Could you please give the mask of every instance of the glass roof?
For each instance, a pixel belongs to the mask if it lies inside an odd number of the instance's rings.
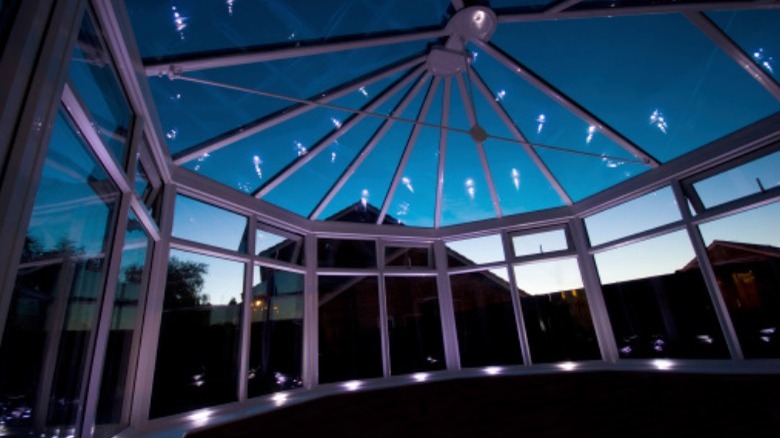
[[[173,163],[310,219],[362,221],[420,227],[441,227],[553,208],[581,201],[778,112],[779,10],[746,3],[744,10],[718,10],[715,2],[649,2],[513,0],[477,1],[349,0],[329,9],[314,0],[268,1],[187,1],[125,0]]]

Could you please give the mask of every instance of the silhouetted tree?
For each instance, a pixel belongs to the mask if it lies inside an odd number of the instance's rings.
[[[168,309],[184,307],[192,307],[209,304],[209,297],[201,292],[204,285],[204,276],[208,271],[208,264],[181,260],[176,257],[171,257],[168,266],[167,272],[166,289],[164,301],[164,308]]]

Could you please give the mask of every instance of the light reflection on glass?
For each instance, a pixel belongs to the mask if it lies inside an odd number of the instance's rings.
[[[226,4],[228,9],[228,13],[231,17],[232,16],[234,11],[233,7],[235,2],[235,0],[226,0]]]
[[[262,163],[262,161],[259,156],[255,155],[253,158],[253,162],[256,174],[257,174],[258,178],[262,178],[263,177],[262,170],[260,166]]]
[[[188,419],[192,421],[196,427],[199,426],[205,425],[208,421],[212,414],[212,410],[204,409],[206,410],[197,411],[192,414],[188,416]]]
[[[331,164],[335,163],[337,156],[336,152],[331,152],[331,161],[330,159]]]
[[[511,171],[511,175],[513,183],[514,187],[515,186],[516,190],[519,190],[520,186],[520,172],[515,168],[514,167]]]
[[[652,363],[654,367],[660,370],[668,370],[672,368],[673,368],[674,364],[675,363],[670,360],[662,359],[657,359],[652,362]]]
[[[412,375],[412,377],[415,381],[422,382],[426,381],[430,376],[430,374],[426,373],[416,373]]]
[[[329,118],[336,129],[340,129],[342,126],[342,122],[338,119],[334,117]]]
[[[491,366],[493,367],[487,367],[482,370],[486,373],[484,374],[492,375],[496,375],[500,374],[503,370],[503,368],[499,367]]]
[[[653,111],[650,117],[650,124],[655,126],[664,134],[666,134],[668,129],[668,124],[663,113],[657,109]]]
[[[596,127],[594,125],[590,125],[587,130],[588,136],[587,134],[586,140],[586,144],[590,144],[596,131]]]
[[[473,179],[470,178],[465,181],[464,186],[465,184],[466,191],[472,201],[475,199],[475,183]]]
[[[174,27],[179,34],[182,41],[185,37],[184,36],[183,30],[187,27],[187,23],[188,17],[185,17],[180,14],[177,9],[176,6],[172,6],[173,16],[173,21]]]
[[[538,123],[537,128],[537,134],[541,134],[543,127],[546,122],[546,116],[543,114],[541,114],[537,117],[536,122]]]
[[[402,184],[412,193],[414,193],[414,191],[411,180],[409,177],[404,176],[402,179]]]
[[[495,101],[501,101],[505,98],[506,94],[506,91],[502,89],[496,93]]]
[[[297,156],[300,157],[304,155],[309,151],[307,149],[301,142],[297,141],[292,142],[294,143],[295,149],[297,153]]]
[[[756,63],[758,64],[770,73],[774,74],[773,64],[774,62],[774,58],[766,54],[765,53],[763,48],[759,48],[758,50],[753,53],[753,57]]]
[[[367,189],[363,189],[361,193],[361,197],[360,201],[364,209],[367,208],[369,193]]]
[[[564,371],[571,371],[575,370],[578,366],[578,364],[574,362],[564,362],[557,364],[558,368]]]
[[[342,387],[349,391],[355,391],[360,388],[363,384],[363,382],[355,380],[356,381],[350,381],[343,384]]]
[[[271,399],[277,407],[281,406],[288,400],[289,396],[289,394],[285,393],[277,393],[273,395]]]
[[[361,87],[360,86],[359,91],[363,96],[368,97],[369,94],[368,93],[365,87]]]
[[[174,140],[177,138],[178,134],[178,130],[177,128],[173,128],[166,132],[166,138],[170,140]]]

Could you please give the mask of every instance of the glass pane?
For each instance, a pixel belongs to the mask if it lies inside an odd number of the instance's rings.
[[[122,255],[118,283],[111,316],[101,382],[94,434],[97,437],[112,437],[129,425],[129,411],[132,398],[132,375],[137,353],[133,349],[134,341],[140,333],[138,329],[142,314],[139,310],[139,301],[144,291],[149,271],[150,241],[137,217],[131,211],[128,223]]]
[[[665,162],[757,121],[780,110],[780,103],[754,79],[681,14],[646,14],[575,20],[551,20],[540,22],[501,24],[491,40],[546,80],[660,160]]]
[[[391,366],[391,375],[397,375],[423,371],[441,370],[446,368],[443,345],[439,302],[435,277],[386,277],[385,282],[386,289]]]
[[[762,10],[728,11],[714,11],[706,14],[719,26],[741,47],[744,52],[753,58],[754,62],[777,79],[778,76],[778,60],[780,60],[780,32],[777,25],[780,20],[780,11],[767,9]]]
[[[780,185],[780,151],[734,168],[697,182],[693,185],[705,208],[709,208],[753,194],[762,192]]]
[[[496,217],[496,213],[492,202],[486,177],[482,167],[475,142],[470,136],[457,132],[449,132],[447,138],[447,145],[441,221],[443,226],[451,225]]]
[[[81,26],[69,73],[70,80],[75,87],[74,91],[80,98],[93,126],[120,166],[125,167],[125,158],[132,119],[131,109],[113,67],[113,61],[96,28],[89,14],[86,14]]]
[[[539,254],[558,251],[564,251],[569,248],[565,231],[562,229],[548,231],[530,234],[522,234],[513,236],[512,240],[514,251],[516,257]]]
[[[178,250],[172,250],[170,255],[160,330],[150,413],[151,419],[237,400],[240,339],[240,320],[243,301],[244,264]]]
[[[574,114],[550,97],[487,54],[469,45],[476,58],[472,65],[483,79],[498,103],[504,107],[514,123],[572,199],[578,201],[650,169],[602,133]],[[491,136],[502,135],[502,127],[494,113],[486,112],[486,128]],[[549,193],[544,197],[535,193],[527,203],[550,206],[560,196]],[[523,172],[523,168],[515,167],[520,173],[520,187],[526,178],[536,173]],[[515,24],[502,24],[495,36],[499,36],[505,27],[512,29]],[[498,173],[497,180],[505,180],[507,174],[503,171]],[[513,136],[505,134],[515,147],[519,149]],[[491,142],[503,143],[507,141],[492,138]],[[525,152],[519,152],[519,157],[526,157]],[[514,175],[510,184],[515,185]],[[537,173],[533,181],[539,181]],[[539,189],[547,186],[539,183]]]
[[[711,301],[686,231],[679,231],[659,237],[596,254],[595,259],[601,279],[603,292],[620,356],[626,358],[672,357],[677,358],[727,358],[729,354]]]
[[[495,270],[455,275],[450,276],[461,364],[462,367],[522,364],[522,359],[511,292],[506,269]]]
[[[450,5],[449,0],[438,0],[421,3],[415,0],[366,0],[352,1],[326,8],[319,8],[309,0],[290,0],[283,2],[268,1],[256,2],[214,2],[205,0],[181,2],[160,2],[153,0],[128,2],[128,11],[133,22],[142,56],[148,57],[225,49],[236,47],[247,48],[253,46],[271,44],[294,44],[300,41],[330,40],[349,35],[363,36],[373,33],[408,30],[418,27],[439,26]],[[258,17],[262,17],[263,26],[258,26]],[[223,31],[229,26],[234,31],[228,32]]]
[[[37,432],[61,430],[74,435],[78,415],[84,408],[84,387],[89,368],[92,337],[97,323],[98,305],[105,281],[106,256],[111,238],[119,196],[119,192],[91,153],[76,127],[70,124],[66,111],[62,108],[55,122],[27,233],[5,324],[3,341],[0,347],[0,407],[13,414],[2,419],[9,434],[29,435],[35,423]]]
[[[434,128],[422,127],[406,166],[402,171],[401,179],[393,198],[389,206],[387,214],[397,220],[399,224],[421,227],[432,227],[434,223],[434,212],[436,196],[436,183],[437,173],[432,163],[438,163],[439,139],[439,130]],[[408,144],[405,138],[397,147],[402,148]]]
[[[261,229],[256,230],[256,246],[255,251],[257,256],[293,263],[300,265],[304,264],[304,252],[303,239],[300,235],[294,238],[288,237]]]
[[[346,277],[320,276],[318,280],[319,286],[319,382],[324,383],[383,376],[379,316],[378,283],[376,277]]]
[[[514,267],[518,291],[525,320],[525,327],[530,347],[532,359],[535,363],[575,360],[600,359],[600,353],[591,316],[576,259],[569,258],[560,260],[545,261],[520,265]]]
[[[173,229],[173,236],[227,249],[242,252],[246,251],[246,243],[248,228],[248,221],[246,217],[228,211],[182,195],[177,195],[176,199]]]
[[[266,118],[298,105],[297,99],[317,99],[340,85],[363,78],[398,61],[420,54],[426,50],[429,41],[415,41],[401,44],[390,44],[373,47],[297,57],[186,73],[186,76],[272,94],[272,98],[252,92],[208,85],[181,80],[172,81],[165,77],[149,77],[150,86],[172,155],[255,120]],[[366,103],[365,96],[353,93],[330,103],[340,107],[357,108]],[[318,108],[320,113],[340,112],[325,119],[329,124],[332,117],[344,121],[349,113],[328,108]],[[310,127],[296,116],[291,122],[298,130],[307,131]],[[235,154],[232,158],[235,164],[253,158],[248,154]]]
[[[302,387],[304,280],[304,275],[255,265],[254,272],[254,284],[252,290],[250,348],[248,384],[248,396],[253,397],[281,390]]]
[[[302,216],[308,216],[315,208],[351,162],[367,143],[372,135],[381,124],[381,119],[373,117],[368,117],[343,134],[306,164],[263,198],[265,200]],[[355,200],[355,204],[364,211],[370,208],[376,211],[374,198],[382,199],[379,193],[371,193],[365,190]],[[338,120],[336,125],[341,126],[342,121]],[[336,128],[336,130],[342,130],[347,128]]]
[[[594,246],[680,220],[680,211],[671,188],[666,187],[586,218],[585,223],[591,243]]]
[[[532,10],[541,9],[547,6],[548,4],[553,3],[553,0],[491,0],[490,3],[491,7],[495,9],[514,9],[516,8],[524,10]]]
[[[455,241],[445,242],[447,249],[448,261],[449,267],[477,265],[487,263],[500,261],[504,260],[504,253],[500,234],[494,234],[486,236]]]
[[[715,271],[722,296],[725,302],[745,356],[751,358],[780,357],[780,261],[780,236],[777,232],[778,219],[780,215],[780,203],[775,203],[701,225],[700,229],[707,248],[708,256]]]
[[[385,266],[404,267],[410,268],[413,267],[425,267],[434,268],[433,255],[430,247],[403,247],[387,246],[385,249]]]
[[[318,239],[318,266],[332,268],[373,268],[377,266],[376,259],[376,242],[372,241],[355,240],[325,239]]]

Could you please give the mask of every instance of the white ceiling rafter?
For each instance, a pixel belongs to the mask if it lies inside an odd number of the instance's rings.
[[[571,5],[560,11],[545,10],[538,12],[514,13],[498,14],[498,23],[545,21],[567,19],[579,19],[636,15],[680,13],[690,11],[738,10],[757,9],[767,9],[780,8],[780,4],[775,0],[757,0],[752,2],[738,1],[721,1],[682,3],[673,3],[656,5],[597,7],[571,10]]]
[[[515,74],[521,77],[590,125],[635,157],[647,165],[653,167],[658,167],[660,164],[658,160],[635,144],[610,126],[536,74],[493,44],[474,40],[475,44]]]
[[[441,216],[443,201],[443,190],[445,178],[445,171],[447,147],[447,129],[441,127],[440,131],[439,150],[437,173],[437,179],[434,224],[434,228],[438,229],[441,225]],[[442,126],[447,126],[449,122],[449,113],[451,86],[451,78],[447,77],[444,81],[442,107],[441,122]]]
[[[317,99],[305,99],[309,102],[295,104],[285,108],[280,111],[269,116],[264,116],[239,127],[216,136],[190,148],[174,156],[174,163],[180,165],[197,158],[205,153],[210,153],[294,118],[335,100],[381,80],[419,65],[425,61],[425,54],[396,65],[384,68],[371,74],[370,76],[339,86],[335,89],[320,95]]]
[[[396,121],[393,119],[386,119],[359,153],[346,169],[324,197],[320,201],[308,219],[316,220],[348,180],[355,172],[386,134]],[[422,75],[415,84],[396,106],[391,113],[392,116],[400,116],[405,110],[411,102],[418,94],[427,81],[427,75]]]
[[[484,147],[484,141],[476,138],[472,136],[477,151],[484,176],[488,186],[488,189],[495,212],[498,218],[503,216],[502,210],[488,162]],[[471,90],[467,90],[465,82],[462,74],[456,76],[456,77],[461,97],[462,103],[466,111],[467,116],[472,129],[482,129],[479,124],[475,106],[476,105]]]
[[[183,56],[147,63],[145,67],[146,76],[175,76],[186,72],[242,65],[337,52],[410,42],[440,38],[448,34],[444,28],[424,31],[417,31],[377,37],[353,36],[337,42],[314,43],[308,44],[299,42],[292,46],[238,50],[234,53],[222,54],[196,54]]]
[[[542,173],[566,205],[572,205],[573,201],[549,168],[539,155],[525,136],[516,125],[506,110],[500,102],[495,101],[489,89],[477,71],[471,67],[473,80],[477,88],[515,138],[520,145],[536,166]]]
[[[380,214],[376,224],[381,224],[387,215],[387,211],[402,177],[403,173],[408,162],[422,127],[422,124],[415,124],[405,146],[403,154],[394,174],[392,182],[388,190],[382,206]],[[418,121],[424,121],[426,117],[434,97],[436,89],[440,83],[441,77],[434,77],[432,83],[428,89],[423,103],[417,118]],[[430,76],[430,73],[425,74]]]
[[[261,198],[280,184],[302,167],[313,159],[330,144],[345,134],[402,89],[417,76],[425,70],[425,66],[421,65],[410,72],[401,80],[388,89],[384,91],[363,108],[365,112],[359,113],[351,117],[339,128],[335,130],[309,149],[307,153],[294,161],[257,190],[252,194],[257,198]]]
[[[687,19],[716,44],[744,70],[759,83],[778,100],[780,100],[780,86],[770,74],[756,64],[729,36],[707,17],[703,13],[690,11],[683,14]]]

